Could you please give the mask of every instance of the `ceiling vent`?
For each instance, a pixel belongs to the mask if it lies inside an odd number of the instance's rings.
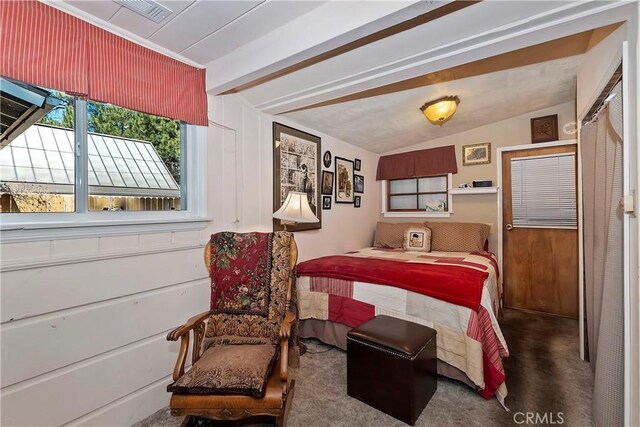
[[[123,6],[156,23],[160,23],[162,21],[172,13],[172,11],[166,7],[153,0],[113,0],[117,3]]]

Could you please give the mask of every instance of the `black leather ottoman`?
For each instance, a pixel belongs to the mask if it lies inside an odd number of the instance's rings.
[[[356,398],[406,423],[413,425],[437,389],[436,331],[426,326],[387,316],[380,315],[347,333],[347,392],[349,396]]]

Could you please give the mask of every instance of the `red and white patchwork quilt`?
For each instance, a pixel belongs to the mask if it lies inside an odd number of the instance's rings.
[[[503,404],[507,393],[502,357],[508,357],[508,349],[496,318],[502,292],[495,255],[485,252],[467,253],[455,252],[416,252],[372,247],[337,256],[324,257],[300,263],[297,268],[301,319],[311,318],[332,321],[355,327],[381,313],[425,325],[437,330],[437,354],[439,359],[461,370],[478,388],[480,394],[488,399],[495,395]]]

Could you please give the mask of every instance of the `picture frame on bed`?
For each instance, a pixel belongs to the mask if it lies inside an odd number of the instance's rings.
[[[303,131],[273,121],[273,183],[274,187],[273,206],[273,212],[278,210],[286,199],[289,192],[293,191],[306,193],[311,210],[319,220],[317,223],[299,223],[287,225],[287,231],[300,231],[322,228],[321,207],[320,209],[321,193],[319,172],[321,168],[321,138]],[[273,219],[274,231],[285,230],[280,220]]]
[[[343,203],[354,204],[354,161],[336,156],[334,159],[335,167],[335,203]]]

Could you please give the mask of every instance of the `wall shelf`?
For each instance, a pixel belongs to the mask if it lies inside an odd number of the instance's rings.
[[[453,188],[449,189],[449,194],[457,195],[478,194],[494,194],[498,192],[499,187],[472,187],[470,188]]]

